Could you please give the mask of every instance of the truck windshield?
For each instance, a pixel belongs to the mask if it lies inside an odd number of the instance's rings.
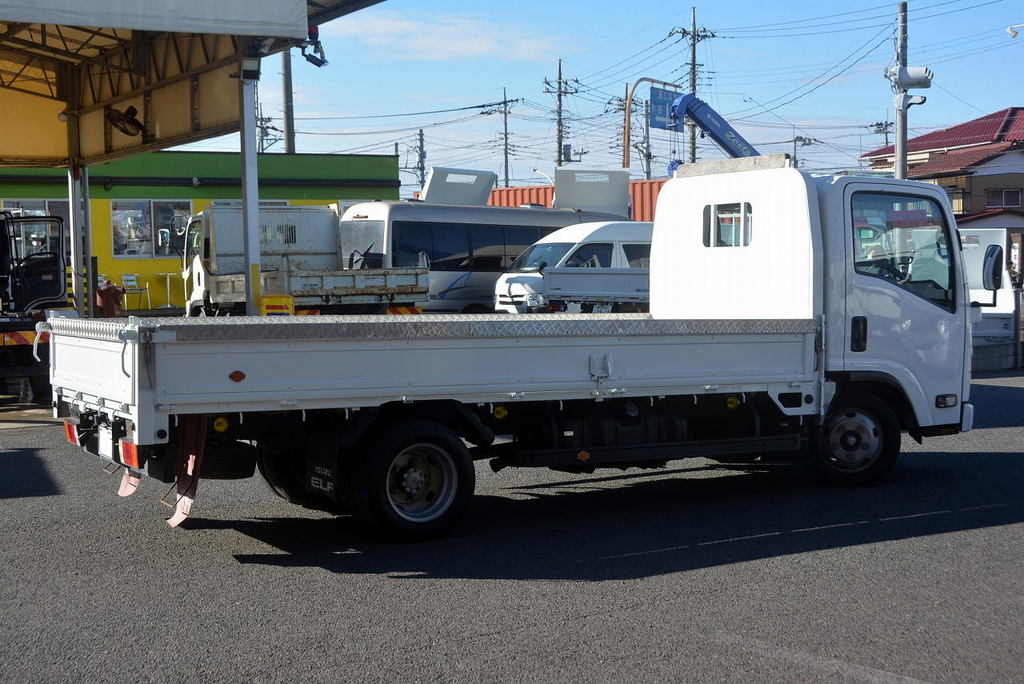
[[[339,255],[344,261],[344,265],[349,268],[382,268],[388,265],[384,263],[385,253],[385,222],[380,220],[349,220],[339,222]]]
[[[506,272],[528,272],[540,270],[541,264],[549,267],[557,264],[565,255],[573,245],[572,243],[542,243],[533,245],[514,260]]]

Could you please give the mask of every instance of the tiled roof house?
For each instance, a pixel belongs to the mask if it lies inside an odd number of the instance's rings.
[[[946,188],[958,214],[963,215],[1002,209],[1021,209],[1021,188],[1024,183],[1024,107],[1011,107],[961,124],[913,138],[908,141],[908,178],[933,182]],[[863,154],[862,158],[870,163],[872,170],[892,170],[894,162],[894,147],[890,145]]]

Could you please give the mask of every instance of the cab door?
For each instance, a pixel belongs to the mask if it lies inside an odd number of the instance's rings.
[[[906,392],[921,426],[959,425],[968,363],[964,356],[969,353],[966,292],[960,261],[959,243],[953,234],[954,224],[941,198],[906,186],[850,183],[845,190],[846,233],[846,325],[844,367],[852,376],[892,383]]]
[[[65,240],[63,219],[53,216],[39,217],[16,217],[4,219],[10,265],[10,295],[13,299],[9,310],[25,312],[41,310],[48,307],[67,307]]]

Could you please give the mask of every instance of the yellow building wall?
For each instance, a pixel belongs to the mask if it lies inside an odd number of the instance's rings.
[[[152,308],[169,305],[179,307],[184,307],[184,293],[181,275],[181,260],[176,257],[137,258],[113,256],[112,212],[112,201],[108,199],[90,199],[92,252],[97,261],[97,273],[110,279],[117,285],[122,285],[124,274],[136,274],[139,287],[148,287]],[[149,304],[145,294],[128,294],[123,308],[130,309],[148,308]],[[199,211],[195,207],[202,203],[209,204],[209,200],[193,200],[193,212]],[[168,286],[166,281],[170,278],[170,301],[167,296]]]
[[[112,199],[90,199],[92,238],[92,252],[97,260],[97,273],[109,278],[117,285],[123,285],[123,277],[126,273],[138,275],[139,286],[148,286],[153,309],[168,305],[183,308],[185,300],[184,285],[181,275],[181,259],[177,257],[113,257]],[[147,308],[146,295],[129,294],[125,303],[125,309]],[[312,206],[333,204],[335,200],[305,199],[301,200],[287,200],[290,206]],[[192,214],[197,214],[213,204],[213,199],[192,199]],[[168,277],[170,296],[168,300]]]

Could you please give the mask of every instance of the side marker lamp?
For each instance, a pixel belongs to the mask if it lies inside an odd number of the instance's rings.
[[[77,429],[75,425],[69,422],[64,422],[65,434],[67,441],[79,447],[80,445]]]

